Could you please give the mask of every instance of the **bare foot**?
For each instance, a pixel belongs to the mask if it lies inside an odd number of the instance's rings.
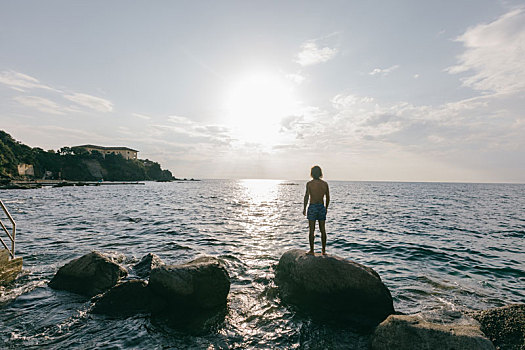
[[[323,250],[322,253],[322,255],[328,255],[325,253],[327,252]]]
[[[315,255],[314,251],[311,250],[306,253],[308,255]]]

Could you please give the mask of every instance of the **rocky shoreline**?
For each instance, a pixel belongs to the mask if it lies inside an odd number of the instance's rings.
[[[277,266],[275,280],[284,303],[291,305],[323,321],[335,320],[347,322],[348,326],[368,336],[371,350],[396,349],[525,349],[525,303],[498,308],[461,314],[461,322],[437,322],[426,319],[422,314],[402,315],[394,310],[391,294],[374,270],[358,263],[329,255],[307,255],[304,251],[295,249],[284,253]],[[173,326],[191,333],[209,331],[224,321],[227,312],[230,278],[227,270],[218,258],[204,256],[180,265],[167,265],[154,254],[148,254],[132,268],[133,278],[128,278],[128,271],[111,258],[97,252],[92,252],[68,263],[59,269],[49,284],[52,289],[67,290],[91,298],[93,305],[90,312],[118,317],[126,317],[138,314],[149,314],[153,317],[160,317]]]
[[[0,183],[0,190],[15,190],[36,189],[44,187],[72,187],[95,186],[122,185],[145,185],[145,181],[153,181],[153,180],[133,181],[82,181],[60,180],[8,180]],[[196,179],[183,179],[175,178],[168,180],[154,180],[155,182],[197,182],[202,180]]]
[[[225,313],[230,285],[230,279],[227,271],[220,261],[213,257],[200,257],[185,264],[175,265],[166,265],[155,254],[148,254],[132,268],[134,274],[140,278],[126,279],[128,271],[109,257],[97,252],[91,252],[62,266],[49,283],[49,287],[58,290],[65,290],[89,297],[93,301],[92,313],[109,315],[116,317],[127,317],[136,314],[149,314],[154,317],[163,317],[172,325],[190,332],[202,332],[212,323],[216,324]]]

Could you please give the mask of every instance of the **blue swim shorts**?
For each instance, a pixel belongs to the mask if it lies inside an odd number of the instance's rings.
[[[326,215],[327,211],[323,203],[313,203],[315,204],[310,204],[307,211],[307,219],[313,221],[317,220],[321,221],[325,221],[326,219]]]

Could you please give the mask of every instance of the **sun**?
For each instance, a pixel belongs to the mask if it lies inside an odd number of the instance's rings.
[[[241,140],[268,145],[277,142],[282,119],[295,113],[298,104],[295,99],[293,85],[278,75],[265,72],[254,72],[243,76],[232,84],[227,91],[225,102],[225,118],[226,122],[233,132],[235,137]]]

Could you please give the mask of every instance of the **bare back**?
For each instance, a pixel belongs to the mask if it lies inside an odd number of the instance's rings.
[[[327,196],[327,206],[329,199],[329,188],[327,182],[320,179],[315,179],[308,182],[306,188],[307,186],[307,194],[309,194],[310,204],[320,203],[324,203],[324,197]]]

